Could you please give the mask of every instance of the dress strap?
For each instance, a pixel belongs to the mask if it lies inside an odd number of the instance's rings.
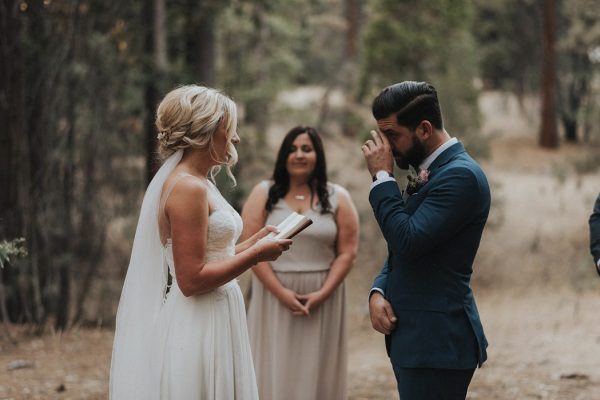
[[[268,180],[264,180],[259,183],[261,187],[267,191],[267,192],[269,191],[271,186],[272,186],[272,182]]]
[[[190,176],[198,179],[192,175],[188,173],[181,172],[176,174],[162,195],[159,207],[158,221],[159,225],[159,230],[161,238],[161,241],[164,245],[168,240],[166,232],[170,231],[169,223],[166,216],[165,212],[165,208],[168,198],[176,185],[182,178]]]
[[[180,172],[175,176],[165,192],[164,192],[160,206],[160,214],[164,213],[164,208],[169,197],[175,186],[182,178],[187,176],[194,177],[194,176],[188,173],[182,172]]]
[[[329,201],[331,205],[331,209],[334,214],[338,211],[337,210],[339,202],[339,189],[337,184],[332,183],[328,182],[327,185],[328,190],[329,194]]]

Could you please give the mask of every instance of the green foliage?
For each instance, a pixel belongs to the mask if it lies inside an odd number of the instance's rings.
[[[477,105],[478,94],[473,82],[477,75],[477,63],[471,31],[474,10],[471,2],[465,0],[457,1],[440,1],[430,2],[378,0],[372,3],[369,20],[364,37],[364,56],[361,80],[360,97],[372,97],[382,88],[394,83],[407,80],[428,81],[434,85],[438,91],[447,129],[461,138],[469,147],[480,155],[485,155],[487,144],[475,133],[479,125],[479,116]]]
[[[10,241],[5,240],[0,243],[0,268],[4,268],[5,264],[11,262],[11,257],[22,258],[27,257],[27,251],[25,245],[25,238],[18,238]]]
[[[480,118],[477,107],[479,77],[484,86],[528,93],[538,89],[542,0],[436,0],[370,0],[364,3],[358,60],[346,60],[344,50],[348,24],[344,14],[344,0],[244,0],[166,1],[165,30],[168,66],[159,72],[152,50],[153,4],[152,0],[122,2],[54,0],[50,2],[11,2],[13,13],[4,15],[13,25],[0,24],[1,33],[10,39],[14,57],[3,59],[19,75],[13,92],[0,87],[0,97],[10,99],[11,116],[9,149],[15,154],[7,171],[19,165],[11,182],[11,195],[19,200],[19,209],[6,212],[15,216],[15,232],[3,236],[14,237],[25,231],[31,256],[19,264],[18,272],[6,267],[7,304],[14,319],[43,322],[43,315],[52,315],[61,292],[59,273],[69,268],[72,281],[84,282],[104,256],[113,257],[104,274],[120,281],[132,233],[121,233],[134,224],[146,181],[144,177],[146,157],[154,157],[146,143],[156,104],[175,85],[203,82],[199,64],[214,63],[216,85],[239,104],[240,162],[236,170],[239,185],[232,189],[223,175],[219,177],[226,195],[239,209],[248,191],[258,180],[270,174],[275,156],[267,132],[300,123],[324,126],[324,132],[354,132],[348,136],[360,138],[372,125],[366,105],[381,88],[402,80],[428,80],[438,89],[448,131],[463,140],[472,154],[486,155],[488,143],[477,134]],[[562,2],[559,37],[561,102],[565,114],[590,125],[598,104],[592,83],[597,77],[598,65],[588,56],[599,48],[599,9],[592,0]],[[278,94],[299,85],[318,85],[326,93],[342,92],[342,104],[327,108],[324,101],[311,99],[302,109],[276,103]],[[0,243],[1,265],[10,257],[25,256],[21,241]],[[214,43],[207,43],[190,30],[190,22],[207,21]],[[189,53],[210,44],[215,46],[215,59],[200,59]],[[348,100],[351,92],[359,92],[362,105]],[[598,161],[589,159],[579,170],[590,170]],[[31,293],[31,302],[23,303],[18,294]],[[580,103],[569,100],[572,93]]]
[[[475,0],[475,22],[472,27],[479,53],[479,62],[481,77],[486,87],[508,89],[520,95],[539,89],[539,76],[541,68],[542,52],[541,40],[542,34],[542,0]]]

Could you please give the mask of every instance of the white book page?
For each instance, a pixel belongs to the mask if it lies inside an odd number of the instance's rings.
[[[298,214],[294,212],[290,214],[282,221],[282,222],[277,225],[277,228],[280,233],[279,234],[277,234],[272,232],[266,237],[273,238],[280,238],[278,237],[282,231],[284,231],[291,222],[295,219],[295,215],[299,215]]]
[[[284,226],[280,229],[280,233],[275,237],[278,239],[286,238],[300,226],[304,223],[305,217],[299,214],[295,213],[295,214],[291,220]]]

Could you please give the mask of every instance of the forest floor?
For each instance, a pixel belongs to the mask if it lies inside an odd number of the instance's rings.
[[[580,293],[571,290],[552,290],[545,292],[514,293],[502,292],[487,296],[481,293],[479,307],[490,343],[488,362],[476,372],[469,391],[468,399],[502,400],[523,399],[600,400],[600,291]],[[0,358],[0,399],[106,399],[108,378],[113,332],[105,329],[78,329],[62,335],[51,334],[40,337],[20,337],[17,347],[3,343]],[[394,378],[385,352],[382,337],[371,329],[366,318],[350,320],[348,393],[350,399],[398,399]],[[28,367],[7,371],[8,366],[18,360],[33,363]]]
[[[467,399],[511,400],[515,399],[588,400],[600,399],[600,279],[595,273],[587,248],[587,219],[600,186],[597,175],[575,173],[596,149],[589,149],[583,146],[562,146],[559,152],[540,151],[533,139],[506,138],[493,141],[491,158],[483,163],[492,187],[494,205],[476,262],[473,285],[482,321],[490,343],[488,362],[476,372]],[[17,340],[16,346],[0,336],[0,399],[106,399],[113,332],[108,329],[77,328],[63,334],[28,335],[25,327],[12,327],[12,334]],[[394,377],[385,352],[382,336],[371,329],[364,300],[374,270],[356,267],[349,279],[349,354],[348,391],[350,399],[397,399]]]

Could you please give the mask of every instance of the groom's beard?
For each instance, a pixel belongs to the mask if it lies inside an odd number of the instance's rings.
[[[395,162],[398,167],[403,170],[407,170],[411,166],[417,171],[422,162],[426,157],[427,152],[425,147],[423,143],[417,138],[416,134],[413,134],[413,142],[411,147],[403,154],[393,151]]]

